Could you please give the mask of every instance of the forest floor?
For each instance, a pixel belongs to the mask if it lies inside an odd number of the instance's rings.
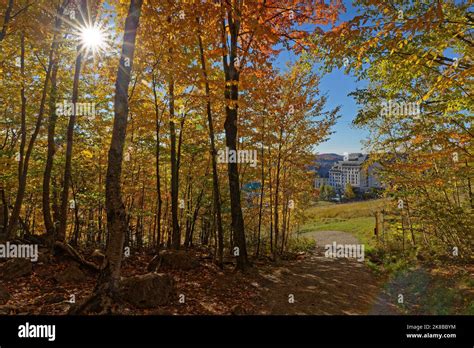
[[[419,295],[425,294],[432,279],[426,270],[416,270],[408,275],[391,278],[376,273],[363,262],[352,259],[325,257],[323,246],[335,242],[339,244],[357,244],[358,240],[352,233],[333,231],[317,231],[309,234],[316,240],[317,245],[313,250],[290,261],[284,260],[273,262],[266,260],[254,260],[254,266],[247,273],[235,272],[231,264],[227,264],[224,270],[219,269],[203,251],[192,251],[200,261],[196,268],[189,270],[160,269],[159,272],[170,274],[174,280],[176,290],[168,305],[147,309],[139,309],[126,305],[121,308],[118,314],[133,315],[149,314],[156,315],[286,315],[369,314],[398,314],[410,312],[412,307],[425,312],[423,306],[417,305]],[[66,314],[70,307],[71,294],[78,301],[90,295],[95,283],[96,275],[84,269],[84,278],[73,282],[58,281],[57,276],[73,262],[65,259],[54,262],[34,265],[32,275],[1,283],[11,296],[9,301],[0,307],[0,314],[46,314],[61,315]],[[153,255],[131,256],[125,260],[122,273],[124,277],[147,273],[146,268]],[[408,291],[407,300],[412,304],[411,308],[397,304],[397,295]]]
[[[361,314],[368,313],[379,291],[381,281],[362,263],[349,259],[330,259],[325,257],[322,248],[318,247],[313,251],[292,261],[280,261],[276,263],[267,261],[255,261],[254,266],[246,273],[234,272],[230,264],[222,271],[208,259],[202,258],[198,268],[187,271],[171,270],[159,270],[173,275],[176,286],[176,295],[169,305],[147,310],[124,306],[121,313],[126,314]],[[59,283],[55,276],[71,265],[69,260],[63,260],[49,264],[35,265],[31,276],[3,283],[12,296],[7,304],[0,307],[0,314],[65,314],[71,306],[71,294],[77,302],[91,294],[95,281],[95,275],[84,270],[85,277],[81,281]],[[124,262],[123,275],[127,276],[146,273],[146,267],[152,256],[143,255],[135,257],[132,256]],[[338,243],[354,243],[358,241],[350,234],[343,232],[331,232],[329,233],[317,233],[315,237],[318,243],[328,244],[334,241]]]

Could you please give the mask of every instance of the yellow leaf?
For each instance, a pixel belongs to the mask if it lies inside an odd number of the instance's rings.
[[[88,150],[83,150],[82,153],[85,157],[90,158],[94,157],[93,156],[92,152],[91,152]]]

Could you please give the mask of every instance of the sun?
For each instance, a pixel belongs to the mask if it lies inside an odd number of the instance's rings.
[[[81,41],[84,47],[91,49],[93,49],[99,47],[103,45],[105,41],[105,38],[103,34],[99,28],[95,27],[84,27],[81,31],[80,38],[81,36]]]
[[[91,54],[94,56],[101,53],[105,51],[108,45],[108,39],[106,31],[98,24],[92,24],[83,26],[77,31],[79,31],[78,35],[81,47],[86,53],[86,55]]]

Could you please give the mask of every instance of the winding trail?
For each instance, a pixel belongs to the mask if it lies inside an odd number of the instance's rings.
[[[261,289],[264,300],[264,311],[260,314],[289,315],[338,315],[383,314],[397,314],[396,306],[389,303],[382,289],[384,280],[376,276],[363,262],[359,262],[355,259],[337,258],[328,258],[324,256],[324,245],[334,243],[341,244],[356,244],[360,243],[356,237],[349,233],[337,231],[319,231],[306,234],[315,238],[317,246],[314,251],[302,260],[284,261],[281,267],[264,267],[259,270],[258,285]],[[294,296],[294,303],[290,303],[291,294]]]

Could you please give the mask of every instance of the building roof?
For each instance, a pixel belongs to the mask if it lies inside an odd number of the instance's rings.
[[[341,170],[343,168],[341,167],[354,166],[360,166],[368,159],[368,155],[360,153],[352,153],[348,155],[347,154],[346,160],[339,161],[334,164],[330,170],[331,171]]]

